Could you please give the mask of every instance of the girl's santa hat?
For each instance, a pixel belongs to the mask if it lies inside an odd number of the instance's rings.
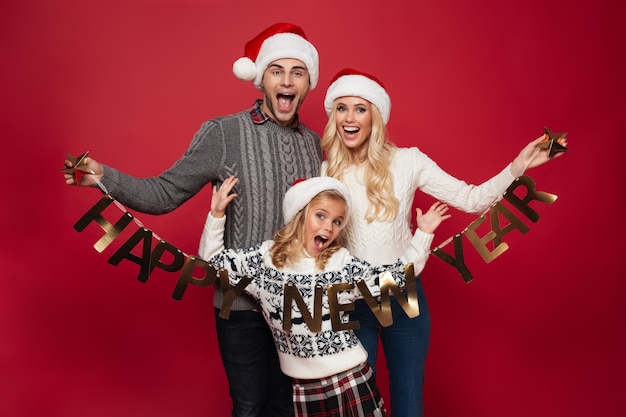
[[[390,118],[391,101],[382,82],[372,75],[349,68],[345,68],[336,74],[327,90],[324,102],[324,106],[328,116],[332,110],[334,100],[340,97],[354,96],[363,98],[376,106],[381,114],[385,126]]]
[[[284,224],[290,223],[301,210],[304,209],[315,196],[324,191],[331,190],[336,190],[341,194],[346,202],[346,211],[343,225],[347,224],[348,219],[351,207],[351,197],[347,188],[343,183],[336,179],[331,177],[314,177],[307,179],[299,179],[295,181],[290,189],[286,193],[283,202],[283,208]]]
[[[254,80],[254,84],[257,89],[261,89],[263,74],[271,62],[280,59],[296,59],[302,61],[306,66],[309,74],[311,91],[317,85],[319,72],[319,59],[317,50],[308,40],[303,30],[299,26],[288,23],[278,23],[271,26],[246,43],[244,51],[244,56],[236,60],[233,65],[233,72],[237,78],[246,81]]]

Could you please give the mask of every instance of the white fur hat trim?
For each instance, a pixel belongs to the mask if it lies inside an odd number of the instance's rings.
[[[391,100],[385,89],[379,84],[373,80],[363,75],[342,75],[328,87],[325,98],[324,107],[328,116],[332,110],[334,100],[340,97],[353,96],[360,97],[367,100],[376,106],[380,112],[385,126],[389,120],[391,108]]]
[[[260,90],[264,72],[271,63],[279,59],[296,59],[301,61],[306,65],[310,79],[310,90],[314,89],[317,84],[319,76],[318,72],[319,60],[317,51],[313,45],[305,39],[298,35],[291,33],[280,33],[267,38],[262,45],[255,62],[256,68],[256,76],[254,80],[254,85]]]
[[[336,190],[342,194],[347,204],[347,209],[343,224],[347,223],[351,207],[351,199],[350,194],[346,186],[337,179],[330,177],[315,177],[298,182],[286,192],[283,202],[283,208],[284,224],[290,223],[301,210],[319,193],[328,190]]]

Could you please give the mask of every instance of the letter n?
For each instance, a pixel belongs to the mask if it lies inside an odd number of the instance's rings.
[[[316,333],[321,331],[322,317],[322,302],[323,288],[319,285],[315,285],[314,300],[314,314],[312,316],[308,308],[296,286],[292,283],[286,283],[284,286],[284,304],[283,309],[284,313],[283,320],[283,330],[288,331],[291,329],[292,323],[291,317],[292,313],[292,303],[294,300],[301,313],[304,321],[311,331]]]

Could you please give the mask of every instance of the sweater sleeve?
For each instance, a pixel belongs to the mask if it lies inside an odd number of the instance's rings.
[[[204,226],[200,241],[199,251],[199,255],[203,260],[207,260],[224,250],[224,235],[226,216],[220,218],[216,218],[212,216],[211,212],[209,212]]]
[[[405,156],[411,159],[400,162],[414,168],[413,174],[416,187],[435,198],[466,213],[482,214],[494,203],[499,200],[508,187],[515,179],[511,173],[510,164],[493,177],[479,185],[469,184],[452,176],[442,169],[430,158],[417,148],[408,148]]]
[[[158,176],[141,178],[134,177],[109,166],[103,164],[103,172],[102,183],[110,194],[118,201],[134,210],[151,214],[162,214],[170,212],[178,207],[192,197],[208,183],[216,180],[224,158],[225,150],[223,135],[219,125],[216,121],[212,120],[204,123],[196,133],[189,146],[180,159]]]
[[[244,292],[255,296],[258,289],[258,271],[262,269],[262,254],[271,246],[271,242],[265,242],[261,245],[254,246],[247,249],[225,249],[224,244],[224,227],[226,220],[226,216],[220,218],[216,218],[209,212],[204,226],[200,242],[199,251],[199,256],[204,260],[210,263],[216,268],[222,268],[228,271],[229,282],[233,285],[237,285],[245,276],[253,277],[252,281],[244,288]]]
[[[403,263],[413,263],[415,276],[418,276],[423,271],[430,252],[430,247],[434,238],[434,234],[427,233],[422,231],[418,228],[415,232],[409,246],[400,259]]]

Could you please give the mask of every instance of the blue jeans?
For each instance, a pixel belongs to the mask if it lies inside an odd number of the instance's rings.
[[[229,319],[222,319],[218,317],[219,309],[216,308],[216,327],[219,347],[229,384],[229,390],[233,406],[232,417],[293,417],[294,411],[292,392],[292,380],[281,372],[273,339],[270,330],[261,313],[252,311],[231,311]]]
[[[423,417],[423,390],[425,362],[429,343],[430,327],[430,318],[427,303],[422,285],[418,276],[417,283],[417,290],[420,315],[415,318],[409,318],[394,297],[390,297],[392,310],[393,324],[387,327],[382,327],[367,305],[364,300],[355,300],[355,310],[350,313],[350,321],[359,320],[360,328],[355,331],[359,339],[368,353],[368,364],[375,371],[379,335],[382,342],[389,375],[391,403],[391,416],[396,417]]]

